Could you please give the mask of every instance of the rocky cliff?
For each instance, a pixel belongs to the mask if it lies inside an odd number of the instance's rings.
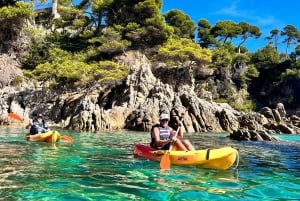
[[[200,98],[195,94],[195,85],[192,71],[189,67],[175,68],[169,67],[162,63],[151,63],[141,52],[129,52],[125,55],[115,58],[117,62],[130,66],[130,74],[124,80],[104,85],[94,86],[88,89],[81,89],[77,91],[55,91],[40,87],[22,83],[17,87],[3,86],[0,92],[0,105],[1,123],[6,122],[10,120],[5,118],[5,114],[12,112],[24,117],[24,122],[28,121],[33,113],[43,113],[52,124],[61,126],[70,129],[89,131],[100,131],[124,129],[129,129],[143,131],[149,131],[152,125],[158,122],[160,112],[167,112],[171,115],[170,125],[175,128],[180,114],[189,106],[189,111],[184,120],[184,127],[187,132],[229,132],[231,138],[239,140],[278,140],[269,134],[276,133],[300,133],[300,118],[296,116],[289,117],[286,113],[283,104],[279,104],[273,109],[266,107],[259,112],[251,114],[246,114],[235,110],[227,104],[214,103],[204,90]]]

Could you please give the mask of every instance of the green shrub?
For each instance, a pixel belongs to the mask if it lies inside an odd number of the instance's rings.
[[[19,75],[15,76],[11,83],[13,86],[19,86],[23,81],[23,77]]]
[[[251,100],[247,100],[242,104],[238,104],[234,102],[230,103],[231,106],[235,109],[239,111],[244,111],[242,112],[250,113],[255,110],[256,106],[254,102]]]

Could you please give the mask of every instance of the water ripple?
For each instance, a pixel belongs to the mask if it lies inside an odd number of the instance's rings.
[[[184,167],[172,165],[171,169],[167,171],[160,171],[158,162],[135,158],[132,154],[134,145],[141,142],[147,143],[149,139],[149,133],[128,132],[112,133],[79,133],[62,130],[62,134],[71,136],[75,139],[74,143],[66,143],[60,142],[55,145],[44,143],[35,143],[24,141],[25,130],[18,128],[1,127],[0,132],[0,194],[4,200],[144,200],[216,200],[297,200],[300,196],[300,167],[298,157],[300,153],[300,145],[299,140],[291,141],[287,140],[289,136],[282,136],[286,141],[276,142],[239,142],[228,139],[225,134],[190,134],[186,135],[198,149],[214,148],[225,146],[233,146],[239,150],[240,160],[239,168],[235,170],[231,169],[225,171],[205,169],[193,167]],[[297,140],[297,136],[290,136]]]

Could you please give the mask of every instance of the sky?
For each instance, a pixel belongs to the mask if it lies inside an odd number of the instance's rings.
[[[270,31],[274,29],[282,30],[287,25],[292,25],[300,30],[300,0],[162,0],[163,4],[162,10],[162,14],[173,9],[177,9],[190,16],[197,26],[197,24],[200,19],[207,19],[213,27],[217,21],[230,20],[236,23],[244,21],[251,25],[258,26],[262,34],[259,39],[250,38],[243,44],[251,53],[267,45],[268,41],[265,40],[265,37],[270,36]],[[51,0],[45,0],[49,3],[42,5],[36,5],[35,10],[42,6],[43,7],[51,7]],[[283,53],[285,52],[285,45],[282,43],[279,47],[279,51]],[[294,51],[295,46],[289,49]],[[81,0],[73,0],[77,2]]]
[[[200,19],[206,19],[213,27],[217,21],[230,20],[236,23],[244,21],[251,25],[258,26],[262,34],[259,39],[249,39],[243,44],[251,53],[266,46],[268,42],[264,38],[270,35],[270,31],[273,29],[283,30],[286,25],[292,25],[300,30],[300,1],[296,0],[224,0],[163,0],[162,14],[173,9],[177,9],[190,16],[197,26],[197,24]],[[285,47],[282,43],[279,48],[279,52],[285,52]]]

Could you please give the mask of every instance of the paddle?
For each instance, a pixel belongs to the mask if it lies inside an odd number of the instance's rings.
[[[61,136],[60,135],[60,139],[64,140],[66,142],[70,143],[74,141],[72,137],[65,135]]]
[[[170,146],[168,151],[165,153],[161,159],[160,164],[160,168],[163,169],[170,169],[171,164],[170,159],[170,153],[172,150],[174,143],[173,141]],[[182,115],[180,119],[180,123],[182,123],[184,118],[185,113],[188,111],[188,106],[185,111]],[[181,126],[179,125],[176,132],[175,136],[176,138],[178,134]]]
[[[9,117],[18,121],[23,121],[24,119],[20,116],[18,114],[12,113],[8,113],[8,117]]]

